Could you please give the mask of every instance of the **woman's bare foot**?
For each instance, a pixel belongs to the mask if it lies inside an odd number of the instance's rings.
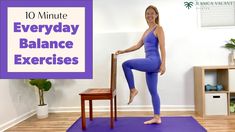
[[[159,117],[155,118],[157,117],[155,117],[150,120],[144,122],[144,124],[148,124],[146,125],[151,124],[161,124],[161,118]]]
[[[131,104],[134,98],[138,93],[138,90],[135,88],[134,88],[130,90],[130,96],[128,104],[129,106],[130,102]]]

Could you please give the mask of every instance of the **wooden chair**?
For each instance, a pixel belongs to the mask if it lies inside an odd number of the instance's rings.
[[[110,87],[108,88],[92,88],[88,89],[80,94],[81,98],[81,111],[82,125],[82,129],[84,130],[86,129],[86,125],[85,108],[85,100],[89,100],[89,109],[90,119],[92,122],[93,118],[92,105],[92,100],[110,100],[110,127],[113,128],[114,126],[114,118],[115,116],[115,120],[117,120],[117,111],[116,94],[116,83],[117,65],[117,58],[115,54],[112,54],[111,57],[111,72]],[[113,115],[113,102],[114,104],[114,116]]]

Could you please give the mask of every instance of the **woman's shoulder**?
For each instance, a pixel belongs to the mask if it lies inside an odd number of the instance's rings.
[[[163,33],[163,27],[161,25],[157,25],[155,30],[154,33],[157,37],[158,35]]]
[[[157,23],[155,31],[156,30],[162,30],[164,28],[160,25],[158,24]]]
[[[157,24],[155,31],[155,33],[157,33],[163,31],[163,27],[161,25]]]

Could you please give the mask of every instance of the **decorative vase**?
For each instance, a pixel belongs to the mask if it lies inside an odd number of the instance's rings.
[[[234,50],[232,50],[228,57],[229,64],[230,66],[234,66],[235,64],[235,55]]]
[[[48,105],[47,104],[42,106],[37,106],[37,118],[40,119],[47,118],[48,116]]]

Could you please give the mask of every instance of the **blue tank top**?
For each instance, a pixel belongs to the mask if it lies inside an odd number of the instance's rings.
[[[158,39],[154,34],[154,30],[155,32],[156,26],[152,31],[148,33],[144,39],[144,45],[145,49],[146,57],[153,56],[159,57],[158,44]]]

